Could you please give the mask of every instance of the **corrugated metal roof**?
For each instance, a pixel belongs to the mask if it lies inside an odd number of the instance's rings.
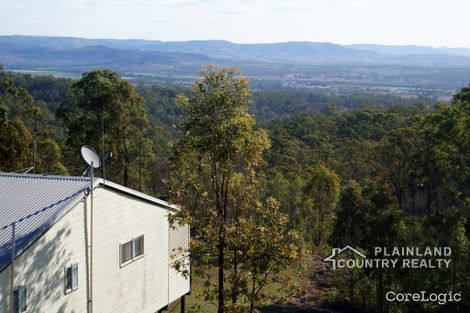
[[[33,242],[45,232],[49,229],[56,219],[70,207],[84,196],[84,192],[89,188],[90,182],[88,178],[78,177],[48,176],[37,175],[0,173],[0,271],[10,263],[11,258],[12,228],[12,224],[15,223],[16,231],[16,256],[22,252]]]
[[[83,198],[85,191],[89,191],[90,179],[86,177],[58,176],[50,176],[27,174],[0,173],[0,272],[10,263],[12,246],[12,224],[15,223],[16,245],[16,257],[20,254],[51,227],[58,218],[67,212],[67,210]],[[94,183],[95,188],[100,187],[109,188],[158,205],[173,211],[179,208],[162,200],[114,183],[97,178]]]

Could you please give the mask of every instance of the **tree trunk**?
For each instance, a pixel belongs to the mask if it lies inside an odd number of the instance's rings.
[[[234,262],[233,269],[233,273],[234,277],[232,289],[232,310],[235,311],[236,304],[238,296],[238,287],[239,283],[238,278],[238,266],[237,253],[236,249],[234,249],[233,254],[233,264]]]
[[[403,210],[403,193],[401,189],[398,189],[397,192],[397,196],[399,204],[400,211],[401,210]]]
[[[452,259],[453,259],[452,262],[453,267],[452,272],[452,292],[455,292],[456,290],[456,268],[457,258],[457,254],[455,254]]]
[[[349,292],[350,302],[353,303],[354,295],[354,273],[352,269],[350,269],[350,288]]]
[[[219,244],[218,265],[218,313],[224,313],[224,258],[224,250],[225,238],[222,230],[223,226],[221,226],[219,230],[220,241]]]
[[[255,295],[256,279],[256,274],[257,273],[253,272],[252,281],[252,298],[250,300],[250,313],[254,313],[254,299]]]
[[[415,180],[412,180],[409,184],[409,190],[411,198],[411,212],[412,214],[416,214],[416,202],[417,190],[417,186]]]
[[[438,190],[438,189],[435,185],[433,188],[433,196],[435,207],[436,212],[436,216],[440,215],[439,203]]]
[[[381,269],[379,267],[378,271],[377,276],[377,300],[377,312],[379,313],[383,313],[383,296],[382,298],[383,292],[383,277]]]
[[[426,190],[426,200],[427,212],[427,216],[429,217],[431,216],[432,206],[432,192],[430,187],[427,187]]]
[[[128,170],[129,170],[127,162],[126,162],[124,166],[124,186],[127,187],[128,187]]]

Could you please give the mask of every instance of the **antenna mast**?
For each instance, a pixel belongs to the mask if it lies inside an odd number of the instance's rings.
[[[87,313],[93,313],[93,216],[94,210],[93,205],[94,177],[94,169],[99,168],[102,164],[102,162],[95,150],[90,147],[86,146],[82,146],[81,151],[82,156],[86,162],[89,166],[90,182],[90,194],[89,227],[89,238],[87,241],[87,251],[89,248],[87,259]],[[88,209],[85,209],[85,221],[88,221],[87,217],[87,213]],[[88,231],[85,232],[88,234]]]
[[[101,145],[102,147],[101,151],[102,169],[102,176],[104,180],[106,179],[106,175],[105,156],[105,132],[104,117],[104,113],[102,113],[101,116]]]

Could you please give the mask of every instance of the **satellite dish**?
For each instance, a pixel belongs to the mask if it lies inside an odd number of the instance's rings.
[[[82,146],[81,149],[81,153],[83,158],[86,162],[89,165],[94,167],[95,168],[99,168],[101,165],[101,160],[97,153],[95,152],[93,148],[86,146]]]

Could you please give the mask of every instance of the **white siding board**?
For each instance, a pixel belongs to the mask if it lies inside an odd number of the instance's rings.
[[[183,295],[187,294],[190,290],[190,281],[189,276],[184,277],[183,273],[177,270],[171,265],[169,267],[169,298],[168,302],[170,303],[176,300]],[[186,270],[190,271],[190,266],[189,257],[187,257],[177,262],[183,262]]]
[[[153,313],[179,297],[189,292],[189,279],[185,279],[169,266],[169,236],[168,210],[157,205],[111,189],[97,188],[94,193],[93,228],[93,302],[94,312],[105,313]],[[85,220],[85,203],[81,201],[57,222],[41,237],[17,259],[15,269],[15,286],[25,285],[27,289],[27,300],[28,312],[41,313],[59,312],[68,313],[85,313],[87,306]],[[144,256],[122,267],[121,268],[119,244],[141,235],[145,235]],[[79,289],[65,295],[64,286],[64,268],[72,263],[78,263]],[[10,269],[6,268],[0,274],[0,313],[8,313],[7,304],[11,295],[9,284]],[[172,247],[187,235],[178,231],[177,241],[173,240]],[[90,215],[90,203],[88,198],[87,208]],[[174,288],[169,288],[168,282],[175,284]]]
[[[21,285],[26,286],[27,294],[27,304],[28,312],[42,313],[59,312],[81,313],[86,311],[86,275],[84,221],[84,205],[81,201],[56,223],[50,229],[22,254],[17,258],[14,264],[14,282],[15,288]],[[78,289],[65,295],[64,274],[64,268],[72,263],[78,263],[78,277],[79,285]],[[10,266],[0,273],[1,297],[11,297],[10,282],[9,283]],[[6,306],[0,305],[0,313],[8,312]]]
[[[9,307],[9,303],[11,299],[9,298],[10,292],[9,293],[10,287],[10,268],[9,266],[3,270],[0,274],[0,313],[7,312],[7,311]]]
[[[172,227],[169,228],[169,252],[170,262],[178,259],[188,254],[189,250],[189,225],[180,225],[179,223],[175,223]]]
[[[93,270],[94,312],[108,312],[131,313],[138,312],[147,313],[153,313],[167,304],[168,296],[168,211],[153,204],[107,189],[98,189],[94,194],[94,232],[93,237],[94,251]],[[145,238],[144,251],[144,256],[122,267],[120,265],[119,244],[143,234]]]

